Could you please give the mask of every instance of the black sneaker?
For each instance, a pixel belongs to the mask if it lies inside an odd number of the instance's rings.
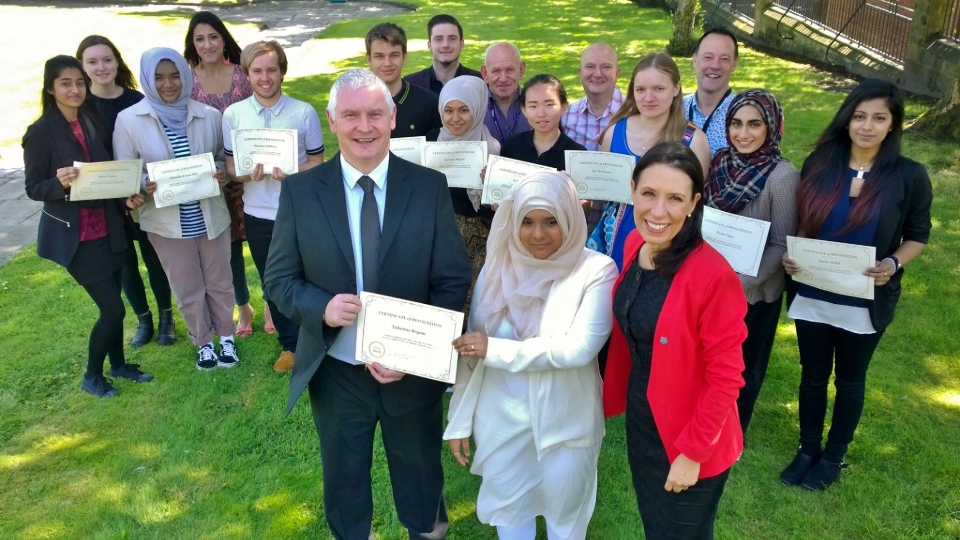
[[[217,355],[212,345],[213,344],[208,344],[198,349],[198,359],[196,364],[197,370],[209,370],[214,368],[217,366],[218,360]]]
[[[111,385],[112,381],[100,374],[90,377],[84,376],[81,387],[82,390],[95,396],[101,398],[116,397],[120,393]]]
[[[217,365],[224,368],[231,368],[238,364],[240,360],[237,354],[235,345],[232,340],[221,341],[221,346],[220,353]]]
[[[152,381],[153,377],[151,374],[142,372],[139,368],[139,364],[128,364],[123,365],[118,368],[111,368],[110,373],[112,377],[124,378],[139,383],[144,383]]]

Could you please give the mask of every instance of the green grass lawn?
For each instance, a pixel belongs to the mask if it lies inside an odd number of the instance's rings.
[[[324,520],[318,443],[305,399],[288,419],[283,417],[288,379],[270,370],[279,349],[274,338],[263,335],[259,299],[255,335],[239,342],[242,364],[233,370],[195,371],[195,353],[181,323],[176,346],[127,349],[128,359],[157,376],[148,386],[119,381],[120,398],[99,401],[79,391],[88,333],[97,312],[82,289],[57,265],[40,259],[29,249],[0,269],[0,438],[0,539],[329,538]],[[926,164],[935,184],[934,228],[929,247],[907,271],[897,317],[872,359],[864,418],[847,458],[851,465],[839,483],[823,494],[783,487],[776,476],[794,453],[797,436],[796,397],[799,372],[794,325],[784,318],[742,460],[733,468],[717,521],[717,538],[807,539],[960,538],[960,340],[954,330],[960,326],[960,146],[906,136],[905,154]],[[582,95],[576,74],[579,50],[594,40],[607,40],[621,52],[622,87],[636,60],[650,50],[664,48],[672,30],[664,12],[638,9],[628,1],[471,2],[409,1],[421,10],[392,20],[405,27],[412,40],[407,73],[430,63],[424,44],[426,21],[435,13],[450,12],[464,23],[469,47],[463,62],[478,68],[487,43],[505,38],[514,40],[525,54],[528,76],[548,71],[561,77],[574,100]],[[742,47],[734,88],[765,87],[780,97],[786,111],[785,153],[798,165],[843,98],[843,79]],[[595,540],[643,538],[625,455],[623,417],[610,420],[600,462],[599,499],[588,537]],[[452,523],[450,539],[495,538],[494,531],[476,521],[475,501],[479,480],[445,456],[447,502]],[[385,460],[378,442],[374,464],[375,532],[380,539],[406,538],[394,512]],[[335,64],[339,68],[363,66],[362,35],[377,19],[337,24],[320,37],[316,50],[353,47],[358,54]],[[316,73],[286,80],[288,93],[323,109],[334,74]],[[685,89],[694,86],[690,59],[680,59]],[[248,257],[248,274],[253,298],[259,298],[258,278]],[[337,145],[325,125],[328,158]],[[135,319],[127,317],[126,339],[133,335]],[[915,117],[924,107],[912,102],[907,112]]]

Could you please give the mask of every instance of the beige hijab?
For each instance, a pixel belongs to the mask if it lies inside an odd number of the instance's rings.
[[[513,328],[516,339],[527,339],[538,335],[545,300],[554,282],[569,275],[584,257],[587,232],[586,222],[574,185],[566,174],[558,172],[544,172],[531,175],[516,184],[501,203],[494,217],[488,241],[482,288],[475,294],[470,327],[477,329],[483,328],[488,335],[493,335],[505,317]],[[524,218],[531,210],[545,210],[556,218],[563,233],[563,241],[558,251],[545,260],[537,259],[519,242],[519,231]]]
[[[442,117],[444,108],[450,101],[457,100],[465,104],[473,117],[473,122],[469,130],[461,136],[455,135],[443,126],[438,136],[438,141],[486,141],[489,154],[500,155],[501,145],[484,124],[488,101],[489,91],[487,85],[478,77],[463,75],[453,79],[444,85],[439,96],[439,111]]]

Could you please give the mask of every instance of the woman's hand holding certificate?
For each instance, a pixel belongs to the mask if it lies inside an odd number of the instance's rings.
[[[149,179],[156,184],[154,195],[154,201],[157,207],[165,207],[199,200],[220,195],[220,184],[215,177],[216,168],[212,152],[199,155],[156,162],[147,164]]]
[[[451,343],[462,333],[463,313],[400,299],[364,292],[360,292],[362,306],[357,321],[357,337],[356,348],[357,360],[367,364],[376,364],[394,370],[418,376],[445,382],[455,382],[458,356]]]
[[[71,190],[69,199],[73,201],[125,198],[140,192],[140,183],[142,176],[143,164],[142,160],[127,160],[125,161],[112,161],[88,163],[75,162],[74,167],[78,169],[78,175],[70,184]]]
[[[874,278],[863,274],[867,270],[875,265],[875,247],[787,236],[787,256],[791,263],[784,265],[794,281],[837,294],[866,299],[874,300]]]

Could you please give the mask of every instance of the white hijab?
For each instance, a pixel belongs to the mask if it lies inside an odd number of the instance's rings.
[[[505,317],[513,328],[515,337],[521,340],[536,336],[542,319],[544,302],[554,282],[569,275],[584,257],[587,228],[584,214],[573,183],[564,172],[543,172],[531,175],[516,184],[502,202],[494,217],[488,241],[482,289],[475,293],[470,327],[477,329],[484,328],[488,335],[493,335]],[[563,234],[563,240],[559,250],[545,260],[537,259],[520,243],[519,232],[523,220],[529,212],[538,209],[547,211],[557,219]]]

